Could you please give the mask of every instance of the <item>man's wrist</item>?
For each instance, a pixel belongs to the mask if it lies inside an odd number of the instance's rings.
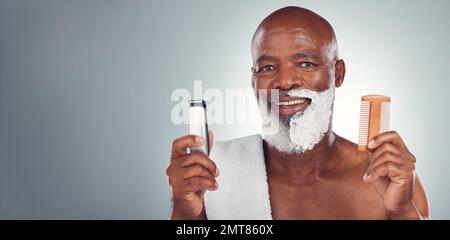
[[[200,215],[196,216],[188,215],[184,214],[181,212],[174,209],[172,209],[169,219],[170,220],[207,220],[206,215],[203,210],[202,213]]]
[[[400,209],[395,211],[390,211],[390,218],[393,220],[419,220],[423,219],[420,214],[413,201],[410,201],[410,202]]]

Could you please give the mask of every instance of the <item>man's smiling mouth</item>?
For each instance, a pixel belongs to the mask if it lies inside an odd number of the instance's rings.
[[[308,98],[300,97],[280,96],[278,102],[272,102],[276,105],[279,106],[279,114],[282,115],[291,115],[301,111],[303,112],[310,104],[312,99]]]

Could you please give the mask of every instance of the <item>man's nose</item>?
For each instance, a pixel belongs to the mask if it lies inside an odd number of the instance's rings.
[[[295,71],[291,69],[287,68],[283,69],[280,69],[278,77],[276,82],[277,86],[276,88],[283,90],[287,90],[294,89],[300,87],[304,85],[304,79]]]

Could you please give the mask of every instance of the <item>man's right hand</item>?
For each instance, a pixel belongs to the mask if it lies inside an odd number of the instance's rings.
[[[203,138],[192,135],[186,135],[173,141],[170,163],[166,171],[172,191],[172,211],[169,219],[206,219],[206,215],[204,209],[203,197],[206,190],[214,191],[219,187],[215,179],[220,173],[215,163],[204,154],[197,152],[187,153],[187,147],[197,147],[203,145]],[[210,149],[212,149],[213,137],[209,131]]]

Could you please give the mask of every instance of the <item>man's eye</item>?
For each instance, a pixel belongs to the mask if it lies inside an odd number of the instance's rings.
[[[263,67],[260,69],[260,72],[269,72],[275,70],[275,67],[271,65],[267,65]]]
[[[311,62],[302,62],[298,64],[300,65],[298,66],[303,67],[307,67],[305,68],[312,67],[316,66],[318,65]]]

